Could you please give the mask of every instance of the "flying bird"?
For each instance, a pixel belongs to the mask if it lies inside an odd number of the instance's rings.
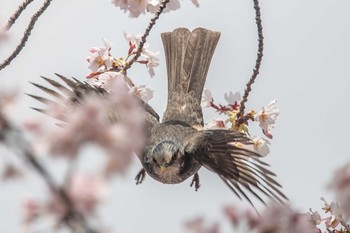
[[[249,192],[265,205],[266,198],[282,203],[287,199],[281,190],[281,186],[275,179],[275,174],[269,170],[269,165],[261,160],[262,156],[255,152],[239,145],[250,145],[254,144],[245,134],[234,130],[218,129],[209,130],[205,129],[201,105],[202,94],[211,60],[220,37],[220,33],[202,28],[198,28],[191,31],[185,28],[178,28],[171,32],[162,33],[161,35],[165,51],[168,80],[168,97],[167,106],[161,121],[158,115],[151,106],[139,99],[145,111],[145,117],[147,124],[147,142],[142,153],[137,154],[144,168],[136,176],[137,185],[142,182],[146,173],[156,180],[166,184],[175,184],[180,183],[192,177],[191,187],[194,183],[196,191],[200,187],[198,171],[203,167],[217,174],[221,179],[240,199],[245,198],[250,204],[254,206],[248,195]],[[109,94],[104,89],[73,79],[69,79],[59,75],[57,76],[69,86],[72,102],[90,93]],[[53,80],[44,78],[48,82],[56,88],[67,92],[68,88]],[[54,96],[61,95],[53,90],[37,84],[33,84],[44,91]],[[35,99],[44,102],[42,97],[31,95]]]

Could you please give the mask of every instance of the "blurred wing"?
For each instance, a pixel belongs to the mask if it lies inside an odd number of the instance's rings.
[[[280,191],[281,185],[273,179],[275,175],[268,169],[269,165],[260,160],[262,156],[243,147],[252,144],[251,140],[244,134],[230,130],[207,130],[200,132],[197,136],[190,138],[186,147],[186,152],[193,156],[206,168],[218,174],[227,186],[242,200],[241,196],[248,200],[250,204],[254,207],[252,202],[247,195],[246,191],[252,194],[263,203],[265,204],[265,200],[256,193],[258,191],[267,197],[279,203],[283,203],[288,198]]]
[[[107,96],[108,92],[104,89],[100,87],[93,86],[85,82],[82,82],[74,78],[70,79],[58,74],[55,74],[66,84],[64,85],[49,78],[41,77],[46,81],[53,87],[53,89],[45,87],[35,83],[31,83],[35,86],[46,93],[53,97],[54,97],[55,101],[50,99],[35,95],[29,94],[27,95],[47,105],[51,103],[60,104],[64,105],[64,100],[69,100],[79,105],[81,101],[85,96],[92,95],[98,95],[102,97]],[[152,107],[139,98],[140,104],[143,108],[145,112],[145,118],[149,129],[159,122],[159,117]],[[33,109],[43,113],[48,114],[48,113],[45,109],[33,108]]]

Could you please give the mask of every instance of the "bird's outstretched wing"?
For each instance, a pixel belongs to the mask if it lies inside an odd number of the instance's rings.
[[[265,204],[265,200],[258,194],[262,194],[268,198],[273,200],[279,203],[283,203],[287,198],[280,190],[281,186],[274,178],[275,174],[268,169],[269,165],[260,160],[262,156],[246,148],[247,146],[252,145],[252,141],[244,134],[231,130],[207,130],[198,132],[196,136],[189,139],[186,148],[186,152],[200,162],[203,166],[219,175],[219,176],[232,191],[241,199],[241,196],[248,200],[253,207],[255,207],[247,194],[247,191],[255,196],[260,201]]]
[[[85,96],[92,95],[98,95],[102,97],[109,95],[107,91],[101,87],[93,86],[85,82],[82,82],[74,78],[70,79],[58,74],[56,74],[64,83],[65,85],[51,79],[45,77],[41,77],[50,84],[55,89],[48,88],[38,84],[31,83],[38,88],[51,96],[56,100],[62,102],[63,99],[68,99],[74,103],[79,104]],[[139,99],[141,105],[145,112],[145,118],[148,129],[152,128],[155,124],[159,123],[159,117],[152,107],[143,101],[144,100]],[[36,95],[28,94],[31,97],[45,104],[49,104],[55,102],[51,99]],[[33,108],[33,109],[43,113],[48,114],[45,109]]]

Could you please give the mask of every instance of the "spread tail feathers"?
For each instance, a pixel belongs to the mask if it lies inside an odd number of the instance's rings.
[[[216,32],[202,28],[197,28],[191,32],[185,28],[178,28],[172,32],[162,33],[162,39],[165,51],[168,75],[168,85],[169,97],[174,92],[181,94],[182,93],[188,93],[192,91],[195,98],[200,102],[201,97],[210,63],[220,36],[220,32]]]

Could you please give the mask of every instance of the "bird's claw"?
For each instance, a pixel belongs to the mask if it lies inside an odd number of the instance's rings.
[[[200,182],[198,173],[196,173],[193,177],[192,181],[190,185],[190,187],[192,187],[194,183],[195,187],[195,191],[197,191],[200,187]]]
[[[146,175],[146,171],[143,167],[143,169],[141,169],[138,173],[135,178],[136,182],[136,185],[138,185],[142,183]]]

